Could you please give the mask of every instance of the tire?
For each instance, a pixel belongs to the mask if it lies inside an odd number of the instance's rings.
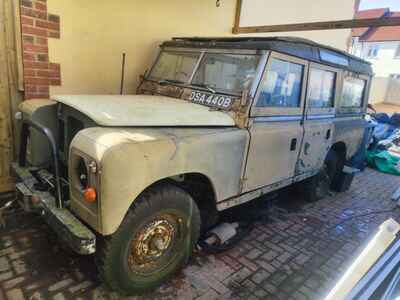
[[[143,293],[159,286],[168,279],[187,262],[192,253],[194,244],[198,241],[200,230],[200,214],[196,205],[190,196],[180,188],[169,184],[163,184],[144,192],[134,203],[116,232],[111,236],[103,239],[97,253],[96,261],[100,277],[110,288],[126,295]]]
[[[302,192],[304,197],[304,200],[308,202],[315,202],[324,198],[329,194],[329,190],[334,186],[335,181],[339,175],[343,167],[335,151],[330,150],[327,155],[323,167],[318,174],[310,178],[305,180],[301,185]]]

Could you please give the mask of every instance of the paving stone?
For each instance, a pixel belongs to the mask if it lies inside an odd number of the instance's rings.
[[[25,277],[21,276],[20,277],[16,277],[7,281],[3,282],[2,285],[4,289],[10,289],[15,287],[20,284],[24,281],[25,281]]]
[[[22,300],[26,299],[23,294],[23,293],[21,289],[12,289],[6,293],[7,297],[8,300]]]
[[[145,296],[126,298],[130,300],[159,299],[239,299],[293,299],[297,300],[312,299],[326,295],[348,265],[354,260],[381,223],[390,217],[400,222],[400,211],[350,220],[343,225],[343,232],[335,232],[335,225],[343,221],[343,214],[350,211],[361,213],[385,209],[392,209],[395,204],[389,199],[400,183],[399,178],[367,169],[364,173],[356,176],[351,189],[345,193],[340,193],[312,204],[300,204],[293,215],[288,209],[293,201],[297,201],[296,195],[283,205],[277,202],[262,211],[263,217],[254,224],[254,230],[241,242],[232,249],[217,255],[195,255],[190,264],[176,277],[156,291]],[[6,230],[0,232],[0,300],[19,299],[32,295],[31,300],[56,300],[73,299],[119,300],[126,299],[98,283],[96,269],[90,257],[78,257],[58,250],[53,241],[49,242],[50,229],[40,218],[20,211],[14,214],[16,219]],[[363,224],[363,233],[358,230],[359,224]],[[43,298],[33,299],[34,294]],[[284,197],[278,201],[286,201]]]
[[[269,277],[270,275],[270,273],[265,271],[261,269],[256,272],[255,273],[252,277],[251,280],[257,284],[259,284]]]
[[[47,289],[51,292],[53,292],[59,290],[68,286],[72,284],[73,282],[73,280],[71,279],[64,279],[52,285]]]
[[[0,272],[8,271],[10,267],[10,265],[6,257],[4,256],[2,257],[0,257]]]

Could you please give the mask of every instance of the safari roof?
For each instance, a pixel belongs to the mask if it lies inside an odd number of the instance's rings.
[[[283,53],[319,63],[336,67],[358,73],[369,75],[373,75],[371,64],[357,57],[338,49],[329,46],[323,45],[307,39],[292,37],[237,37],[233,38],[221,37],[176,37],[171,40],[165,42],[160,46],[165,47],[207,48],[230,49],[268,50],[270,50]]]

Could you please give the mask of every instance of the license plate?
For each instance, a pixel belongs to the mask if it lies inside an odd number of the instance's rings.
[[[192,102],[218,108],[225,109],[230,109],[234,103],[234,99],[228,96],[224,96],[215,94],[206,93],[202,92],[192,91],[189,96],[188,100],[192,101]]]

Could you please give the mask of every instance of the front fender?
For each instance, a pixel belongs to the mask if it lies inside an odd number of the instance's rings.
[[[200,173],[209,178],[213,185],[218,201],[237,195],[239,191],[243,160],[248,138],[248,131],[235,128],[224,128],[206,129],[198,128],[176,129],[128,129],[130,130],[103,128],[104,134],[95,136],[96,144],[101,144],[104,150],[104,140],[110,143],[102,155],[100,162],[100,214],[101,234],[106,235],[114,233],[122,221],[127,211],[135,199],[148,187],[159,180],[178,175],[189,173]],[[85,134],[94,138],[87,129]],[[120,138],[122,133],[126,138]]]

